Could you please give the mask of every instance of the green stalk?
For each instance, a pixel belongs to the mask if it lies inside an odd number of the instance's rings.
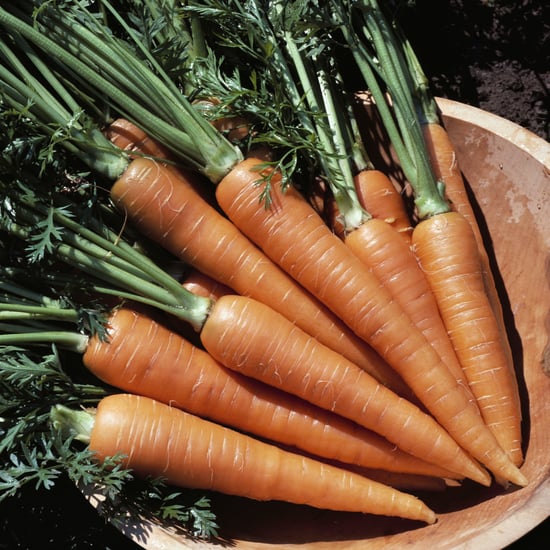
[[[95,418],[95,410],[90,409],[82,410],[75,410],[60,404],[52,406],[50,413],[50,421],[54,429],[60,433],[66,438],[69,437],[85,444],[89,444]]]
[[[72,267],[117,287],[121,291],[113,292],[114,295],[127,298],[150,306],[175,316],[189,323],[197,331],[199,332],[207,317],[212,305],[211,300],[190,293],[168,274],[159,269],[156,278],[152,281],[132,272],[132,270],[109,263],[71,245],[63,242],[56,244],[52,252],[57,259]],[[30,228],[14,223],[4,223],[2,229],[11,235],[30,243],[31,235]],[[142,257],[145,264],[150,261],[136,250],[136,257]],[[106,249],[105,256],[109,255]]]
[[[436,178],[432,170],[417,111],[417,104],[413,97],[414,82],[402,43],[383,13],[376,0],[359,0],[344,7],[343,0],[333,0],[333,5],[338,16],[340,28],[366,84],[375,99],[375,103],[406,177],[414,191],[418,219],[424,219],[440,213],[449,211],[450,206],[445,199],[441,184]],[[354,31],[358,27],[360,34]]]
[[[314,152],[318,158],[332,192],[347,231],[352,231],[371,216],[360,205],[356,193],[354,181],[354,173],[370,164],[364,150],[357,139],[357,134],[354,130],[355,120],[351,110],[341,99],[342,90],[335,90],[335,84],[340,78],[337,67],[328,65],[332,59],[328,53],[331,44],[324,44],[313,32],[304,39],[299,30],[284,28],[277,29],[291,65],[297,76],[297,80],[300,84],[301,94],[293,93],[295,110],[300,114],[300,103],[303,96],[308,110],[314,115],[309,122],[318,140]],[[285,8],[280,1],[275,1],[275,7],[280,15]],[[274,81],[271,86],[279,86],[278,82]],[[287,80],[295,86],[290,76]],[[291,69],[286,69],[289,74]]]
[[[32,345],[49,345],[54,344],[69,350],[82,354],[86,350],[88,339],[86,336],[75,332],[65,331],[44,331],[42,332],[24,332],[13,334],[0,333],[0,345],[11,345],[15,346]],[[3,330],[7,332],[4,325]]]
[[[214,183],[224,177],[242,158],[241,152],[225,139],[193,106],[175,87],[166,85],[168,78],[160,78],[127,47],[123,48],[118,40],[108,32],[103,32],[95,19],[92,26],[93,32],[72,17],[71,12],[59,9],[46,9],[39,12],[40,23],[45,26],[42,32],[24,20],[23,16],[16,16],[0,7],[0,24],[13,34],[19,34],[72,73],[70,78],[76,78],[79,84],[106,98],[119,112],[174,152],[192,168],[204,174]],[[136,78],[144,83],[137,90],[125,84]]]
[[[117,148],[96,128],[90,125],[84,126],[86,119],[78,105],[58,79],[51,72],[46,71],[49,88],[29,73],[22,60],[27,58],[35,59],[34,51],[20,35],[16,40],[22,49],[18,51],[12,50],[5,41],[0,41],[0,52],[3,62],[0,66],[0,80],[2,99],[13,108],[33,120],[45,134],[53,137],[61,134],[68,137],[61,142],[67,150],[85,162],[89,167],[112,180],[116,179],[126,168],[129,162],[127,156]],[[35,62],[35,66],[42,67]]]
[[[78,353],[83,353],[86,349],[89,337],[76,331],[76,327],[80,324],[81,316],[77,310],[63,303],[62,299],[55,299],[7,279],[0,279],[0,288],[2,292],[0,296],[0,346],[45,345],[54,344]],[[70,331],[66,329],[67,324],[75,325],[75,330]]]

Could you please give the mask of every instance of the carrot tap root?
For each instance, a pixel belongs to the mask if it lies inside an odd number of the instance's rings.
[[[413,244],[416,256],[429,281],[432,291],[436,297],[442,317],[472,392],[476,398],[483,419],[502,448],[516,465],[521,462],[521,413],[516,395],[517,380],[508,367],[508,360],[497,321],[485,290],[476,241],[468,221],[460,213],[450,212],[424,221],[417,225],[413,234]]]
[[[98,460],[120,455],[125,466],[141,476],[161,477],[174,486],[212,490],[258,500],[277,500],[332,510],[394,516],[433,524],[437,516],[420,499],[359,475],[282,449],[148,398],[131,394],[116,394],[104,398],[97,407],[89,440],[89,449],[94,451]]]

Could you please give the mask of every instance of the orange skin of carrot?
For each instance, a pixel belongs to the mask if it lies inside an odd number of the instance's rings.
[[[439,304],[440,311],[469,384],[477,400],[483,417],[502,447],[516,464],[522,462],[521,439],[521,417],[518,413],[515,397],[516,379],[508,367],[507,355],[502,345],[501,333],[486,292],[476,240],[468,220],[459,213],[452,212],[433,217],[420,223],[413,232],[413,247],[418,260],[428,279],[433,292]]]
[[[444,126],[436,123],[423,124],[424,137],[436,177],[445,184],[445,193],[451,204],[453,210],[462,214],[469,222],[477,242],[486,292],[488,296],[497,319],[502,337],[502,341],[508,360],[508,368],[516,377],[512,352],[509,342],[501,302],[499,297],[485,244],[471,203],[469,199],[464,180],[458,164],[456,152],[449,136]],[[513,392],[513,397],[516,402],[517,414],[521,417],[521,405],[517,380]],[[516,464],[520,463],[523,457],[516,453]]]
[[[410,395],[410,391],[399,376],[368,346],[323,305],[275,264],[231,223],[204,200],[196,190],[192,177],[148,158],[136,158],[111,188],[111,197],[116,205],[142,233],[188,264],[240,294],[250,296],[271,306],[328,346],[345,355],[385,384],[403,395]]]
[[[233,290],[197,270],[192,270],[187,275],[183,281],[182,286],[194,294],[211,299],[216,300],[222,296],[228,294],[234,294]]]
[[[109,341],[104,341],[92,336],[83,357],[83,362],[90,372],[106,383],[121,390],[153,398],[191,413],[276,442],[298,448],[317,456],[342,462],[390,471],[454,478],[458,476],[444,469],[404,453],[377,434],[302,400],[224,367],[210,355],[148,316],[132,309],[120,308],[111,315],[108,331]]]
[[[333,412],[377,433],[407,453],[484,484],[489,484],[488,474],[477,463],[473,461],[432,417],[407,400],[398,396],[348,360],[318,342],[284,317],[263,304],[245,297],[226,295],[216,302],[201,332],[201,341],[208,353],[228,368],[301,398],[319,407]]]
[[[469,400],[475,401],[440,314],[438,304],[431,290],[429,283],[412,250],[396,229],[383,220],[372,218],[346,236],[345,243],[361,260],[383,284],[430,343],[461,386],[467,392]]]
[[[428,410],[462,447],[495,474],[518,485],[526,485],[526,478],[510,461],[484,423],[477,408],[425,338],[380,282],[339,238],[334,235],[304,198],[291,186],[283,192],[277,182],[277,174],[271,181],[271,207],[267,208],[258,201],[258,159],[248,158],[235,167],[217,186],[216,195],[219,205],[233,223],[259,246],[264,252],[330,309],[367,342],[398,372]]]
[[[362,342],[328,312],[314,312],[311,307],[307,309],[297,307],[301,314],[297,319],[298,324],[307,331],[311,331],[311,327],[315,326],[314,335],[324,343],[342,353],[399,394],[414,400],[409,389],[398,375],[372,350]],[[142,130],[126,119],[121,118],[114,121],[108,128],[107,135],[114,144],[127,151],[135,151],[160,158],[169,158],[169,152],[160,144],[151,138]],[[218,266],[212,266],[211,257],[203,257],[202,252],[196,248],[191,251],[195,266],[204,271],[203,277],[210,277],[229,290],[231,279],[218,275]],[[265,301],[265,294],[254,292],[259,280],[268,281],[263,273],[255,272],[255,282],[242,276],[231,290]],[[195,195],[199,192],[198,185],[193,181],[191,191],[187,182],[191,175],[182,171],[181,178],[176,176],[177,180],[183,179],[185,187],[179,190],[183,200],[199,200]],[[295,293],[288,292],[287,297],[275,295],[267,300],[268,304],[285,314],[285,309],[279,310],[276,301],[282,305],[289,304],[293,298],[298,298]],[[182,241],[186,230],[183,224],[187,225],[190,221],[184,216],[166,230],[179,234]],[[327,326],[326,330],[333,332],[332,338],[328,331],[326,340],[319,332],[325,323],[323,317],[328,317],[328,323],[340,326]],[[257,263],[258,269],[265,264],[265,258],[259,259],[256,249],[254,256],[249,260],[249,264]],[[159,231],[165,226],[154,226],[153,238],[165,245]],[[181,242],[178,247],[172,246],[168,249],[181,258],[180,250],[186,244]],[[125,207],[132,198],[133,188],[128,190],[122,203]],[[151,226],[143,227],[145,222],[141,221],[141,229],[147,232],[151,231]],[[118,193],[120,185],[112,189],[112,197]],[[186,261],[190,261],[190,254],[186,252],[183,256]],[[308,313],[315,316],[310,320],[304,318]],[[245,237],[235,236],[236,240],[242,242]],[[295,315],[297,308],[289,310],[291,315]],[[205,208],[204,217],[212,210]],[[235,264],[235,269],[241,269],[243,265]],[[190,199],[187,192],[184,196],[184,191],[193,192]],[[336,329],[341,330],[343,334],[337,336]],[[311,297],[307,295],[307,301],[311,303]],[[282,278],[279,272],[277,281]],[[323,307],[317,302],[316,307]],[[209,246],[214,246],[210,240]],[[232,228],[231,233],[236,233]],[[228,226],[224,224],[227,231]]]
[[[216,491],[262,501],[278,500],[325,509],[402,517],[432,523],[436,520],[435,513],[417,498],[356,474],[292,453],[146,397],[127,394],[118,394],[104,398],[97,407],[89,445],[100,461],[120,453],[126,456],[121,462],[142,477],[164,478],[168,483],[176,486]]]
[[[121,149],[128,152],[135,152],[155,157],[161,159],[171,159],[172,155],[164,146],[149,136],[142,130],[129,121],[123,118],[119,118],[111,123],[105,132],[106,137],[115,145]]]
[[[370,169],[372,170],[363,170],[358,173],[355,178],[355,188],[359,202],[364,209],[374,218],[380,219],[385,221],[398,231],[406,243],[410,244],[412,229],[412,224],[403,198],[388,176],[384,173],[378,170]]]

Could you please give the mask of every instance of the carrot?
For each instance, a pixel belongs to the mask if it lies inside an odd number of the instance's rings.
[[[371,92],[404,173],[412,190],[416,219],[420,222],[413,232],[413,243],[431,250],[429,231],[433,231],[433,241],[447,244],[440,251],[437,268],[438,272],[461,273],[463,280],[477,280],[479,267],[479,253],[476,247],[465,246],[460,240],[454,244],[443,239],[440,234],[446,226],[452,234],[455,230],[447,220],[452,208],[445,194],[444,183],[437,178],[426,143],[424,125],[437,120],[437,109],[428,87],[428,82],[410,44],[390,13],[385,11],[387,6],[375,0],[367,0],[368,10],[358,8],[353,13],[343,10],[341,29],[350,45],[361,39],[365,48],[354,48],[354,55],[358,68]],[[475,396],[480,395],[479,410],[490,409],[492,421],[511,427],[510,437],[493,437],[502,444],[512,463],[520,465],[519,440],[521,417],[514,375],[510,368],[489,367],[495,379],[503,377],[496,385],[496,392],[471,388]],[[479,293],[479,302],[470,301],[469,305],[477,311],[467,314],[473,326],[486,324],[485,318],[475,318],[477,312],[484,316],[493,312],[483,307],[488,297]],[[472,363],[476,360],[464,362],[467,343],[453,336],[453,342],[462,348],[456,351],[465,373],[473,368]],[[478,341],[482,347],[496,348],[500,343],[493,333],[487,333],[490,342],[483,342],[481,334]],[[449,280],[449,289],[433,292],[441,298],[452,301],[453,285]],[[379,64],[374,75],[371,64],[379,55],[386,63]],[[357,26],[352,29],[345,28],[350,16],[356,16]],[[449,324],[450,317],[443,315],[449,333],[455,331]],[[510,355],[502,347],[497,353],[501,356]],[[479,356],[475,349],[469,348],[475,357]],[[455,233],[461,238],[464,234],[461,230]],[[448,304],[440,304],[440,309],[448,308]],[[515,404],[515,412],[509,406],[510,402]],[[473,374],[466,374],[466,379],[474,378]],[[415,239],[414,234],[417,230],[421,236]],[[361,33],[353,34],[355,29],[361,29]],[[499,409],[503,418],[497,420]],[[458,253],[468,254],[459,259]],[[368,41],[363,40],[363,36],[370,36]],[[463,330],[461,325],[456,331]]]
[[[184,288],[197,295],[207,297],[215,300],[224,295],[234,293],[233,290],[195,269],[192,269],[186,276],[182,284]]]
[[[109,317],[108,341],[92,336],[82,358],[87,369],[104,382],[122,390],[150,397],[219,423],[280,443],[298,448],[317,456],[372,468],[450,478],[458,477],[449,471],[406,454],[379,436],[320,408],[224,367],[209,354],[149,317],[132,309],[120,308]]]
[[[399,28],[395,26],[396,33],[395,46],[406,62],[403,66],[404,72],[411,83],[411,102],[418,114],[419,132],[409,139],[416,144],[416,154],[426,165],[425,177],[411,183],[417,204],[432,202],[436,194],[445,199],[445,208],[435,215],[442,215],[441,222],[433,221],[424,225],[415,241],[430,250],[428,231],[433,230],[433,241],[448,244],[443,250],[448,250],[449,254],[447,270],[449,274],[461,272],[462,281],[470,280],[475,286],[471,289],[456,287],[458,292],[465,291],[470,298],[476,293],[480,301],[469,301],[474,310],[468,314],[472,326],[498,326],[499,338],[492,330],[487,332],[488,342],[483,341],[483,337],[473,330],[469,338],[477,335],[480,346],[495,355],[495,361],[489,365],[479,360],[480,350],[462,340],[458,344],[461,348],[457,353],[468,378],[474,394],[484,417],[490,418],[498,440],[515,465],[520,465],[523,460],[521,445],[521,406],[512,355],[504,322],[502,308],[481,233],[465,188],[464,181],[456,161],[456,155],[446,130],[441,124],[437,105],[429,89],[427,80],[417,57]],[[463,310],[459,318],[444,314],[448,332],[457,334],[465,329],[460,324],[467,314]],[[466,240],[457,242],[454,247],[441,236],[442,227]],[[447,216],[450,211],[457,211],[469,223],[469,232],[460,217]],[[489,376],[494,380],[490,387],[477,382]],[[435,294],[443,299],[451,296],[451,291],[444,293],[441,289]],[[437,266],[438,270],[444,270],[445,259],[442,254]],[[466,254],[462,257],[463,269],[458,268],[458,253]],[[483,282],[483,293],[477,284],[480,275]],[[451,308],[448,302],[440,305],[440,309]],[[460,323],[458,327],[451,326],[451,320]],[[474,364],[481,372],[474,374]],[[419,214],[420,220],[430,217]],[[492,308],[485,308],[488,300]],[[472,237],[476,246],[470,246]],[[466,349],[470,349],[472,355],[466,354]],[[502,416],[498,418],[499,409]]]
[[[413,244],[415,252],[439,304],[441,313],[470,386],[477,399],[483,418],[503,448],[516,464],[522,461],[521,441],[521,428],[517,410],[516,391],[516,380],[508,366],[508,358],[502,346],[501,334],[489,300],[486,293],[481,262],[478,258],[478,246],[470,224],[462,214],[452,212],[436,216],[420,223],[413,232]]]
[[[119,394],[109,396],[100,401],[94,414],[82,411],[80,417],[91,426],[86,432],[82,427],[78,438],[86,442],[98,461],[123,454],[120,462],[139,476],[165,479],[167,483],[182,487],[211,490],[261,501],[278,500],[332,510],[394,516],[432,523],[436,521],[435,513],[417,498],[366,478],[329,465],[291,453],[143,396]],[[52,423],[59,428],[70,423],[75,413],[62,405],[52,409]]]
[[[466,392],[471,400],[475,401],[459,361],[440,314],[438,303],[433,294],[430,285],[411,248],[392,226],[382,219],[372,218],[346,236],[345,243],[352,250],[380,281],[434,348],[443,362]]]
[[[230,222],[205,201],[195,189],[193,175],[169,169],[164,165],[150,159],[137,157],[111,187],[110,194],[116,206],[123,211],[141,232],[183,261],[238,293],[268,304],[323,343],[347,357],[392,389],[403,395],[410,395],[410,391],[396,373],[367,345],[362,341],[331,312],[276,265]]]
[[[237,230],[202,200],[203,192],[197,182],[197,177],[186,170],[174,171],[170,181],[158,177],[154,185],[146,178],[146,189],[132,176],[119,178],[111,188],[111,196],[118,207],[123,209],[140,231],[156,241],[179,258],[192,265],[205,276],[238,293],[252,297],[272,306],[321,341],[350,359],[400,395],[414,398],[399,376],[367,345],[358,338],[316,300],[311,298],[253,245]],[[169,158],[170,153],[138,127],[126,119],[120,118],[110,124],[107,134],[113,143],[122,149]],[[163,207],[172,217],[164,216],[159,220],[146,202],[152,200],[160,201],[159,194],[165,189],[166,197]],[[226,265],[220,266],[222,254],[216,253],[223,246]],[[230,254],[226,245],[231,240],[235,251]],[[171,168],[162,166],[159,170],[159,176]],[[189,224],[196,230],[195,235],[188,230]],[[324,326],[327,333],[321,332]],[[218,232],[212,231],[217,226]]]
[[[478,410],[424,337],[377,279],[338,237],[332,234],[314,210],[294,188],[288,188],[283,193],[274,177],[271,182],[271,207],[267,208],[258,201],[256,159],[251,158],[243,161],[218,184],[216,191],[218,202],[230,219],[270,257],[331,309],[378,352],[401,376],[426,407],[459,444],[495,474],[509,479],[520,485],[526,485],[526,478],[511,463],[483,422]]]
[[[371,169],[360,171],[355,178],[355,186],[359,202],[372,217],[384,220],[397,230],[402,236],[407,243],[410,243],[410,236],[412,232],[412,224],[403,198],[396,187],[387,175],[379,170]]]
[[[269,256],[281,258],[289,272],[305,283],[305,287],[320,299],[330,301],[335,315],[346,317],[350,327],[373,346],[396,369],[435,416],[463,446],[490,469],[520,485],[527,483],[524,477],[507,459],[488,430],[479,417],[450,373],[438,372],[441,363],[437,355],[396,304],[390,301],[378,282],[362,273],[367,272],[356,257],[354,262],[344,258],[334,241],[336,237],[328,232],[328,239],[319,228],[317,216],[310,216],[311,209],[303,210],[291,188],[284,196],[275,188],[275,206],[284,212],[284,217],[272,207],[268,212],[258,201],[257,188],[252,185],[259,175],[250,168],[258,163],[257,159],[241,160],[242,156],[179,94],[161,78],[157,78],[138,57],[125,50],[124,63],[114,71],[108,56],[118,56],[120,45],[112,34],[100,31],[95,23],[93,32],[68,12],[51,10],[41,14],[40,26],[48,29],[48,36],[0,8],[0,22],[12,32],[18,33],[86,79],[91,88],[98,89],[124,112],[130,112],[156,135],[163,133],[162,143],[167,145],[191,167],[207,177],[213,183],[221,182],[216,190],[227,187],[227,181],[237,182],[248,191],[250,201],[237,199],[233,207],[244,213],[243,201],[253,207],[245,226],[254,230],[255,240],[269,245]],[[140,80],[121,78],[131,68],[139,72]],[[53,41],[62,37],[65,49]],[[159,102],[161,90],[169,100]],[[312,223],[312,232],[300,231]],[[59,23],[65,29],[62,34],[56,30]],[[95,69],[97,63],[101,63],[102,71]],[[351,254],[344,244],[338,241],[347,253]],[[165,132],[177,117],[178,122]],[[302,241],[297,247],[296,238]],[[140,86],[137,94],[135,84]]]
[[[516,415],[521,419],[521,406],[514,366],[513,357],[509,342],[503,314],[502,304],[499,296],[486,247],[466,189],[464,179],[458,163],[455,149],[445,128],[439,121],[439,117],[435,115],[422,126],[427,148],[435,174],[445,185],[445,192],[453,210],[463,215],[469,221],[477,243],[486,293],[489,299],[498,323],[501,334],[501,344],[507,357],[508,368],[514,377],[514,387],[511,388],[512,396],[516,403]],[[511,456],[517,465],[523,460],[522,453],[515,449]]]

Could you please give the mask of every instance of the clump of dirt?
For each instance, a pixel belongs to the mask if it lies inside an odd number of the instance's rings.
[[[417,54],[430,81],[433,92],[437,95],[469,104],[499,115],[524,127],[546,140],[550,140],[550,5],[539,0],[520,0],[516,2],[499,2],[495,0],[450,0],[446,2],[433,2],[429,0],[414,0],[401,3],[398,17]]]

